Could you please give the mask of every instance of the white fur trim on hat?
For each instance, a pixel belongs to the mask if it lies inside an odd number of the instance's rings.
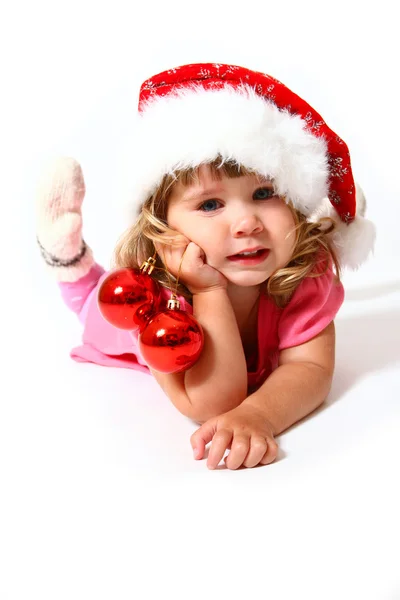
[[[258,95],[251,86],[243,85],[237,88],[228,87],[212,90],[196,85],[165,96],[155,96],[146,103],[142,112],[138,114],[137,146],[139,151],[131,170],[135,183],[132,191],[134,207],[138,210],[144,201],[156,190],[164,175],[189,167],[196,167],[203,163],[212,161],[220,155],[225,160],[233,160],[246,167],[274,180],[277,193],[292,201],[295,207],[308,216],[315,210],[326,195],[329,169],[325,141],[306,130],[304,119],[279,108]]]

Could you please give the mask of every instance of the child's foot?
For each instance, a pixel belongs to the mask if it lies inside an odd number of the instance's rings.
[[[59,158],[50,164],[43,174],[39,183],[36,202],[37,216],[37,238],[42,255],[49,268],[53,273],[58,281],[69,282],[74,282],[86,275],[94,265],[94,261],[91,249],[86,245],[82,237],[82,222],[81,207],[85,193],[85,185],[82,171],[78,162],[71,158]]]

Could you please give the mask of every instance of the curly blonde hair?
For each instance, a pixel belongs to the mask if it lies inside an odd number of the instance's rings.
[[[198,179],[198,168],[190,168],[165,175],[160,185],[154,193],[143,205],[137,221],[119,239],[114,252],[114,267],[139,268],[148,257],[156,256],[155,269],[151,275],[163,286],[170,290],[175,292],[176,280],[172,273],[167,273],[161,258],[156,252],[154,242],[178,244],[180,234],[168,226],[166,218],[168,202],[174,183],[181,182],[185,187]],[[305,277],[318,277],[324,274],[331,264],[334,265],[337,281],[340,281],[340,264],[327,236],[335,227],[334,221],[328,217],[321,218],[316,222],[309,222],[306,217],[288,202],[294,218],[296,238],[292,257],[286,266],[277,270],[266,280],[264,290],[280,308],[286,306],[298,286]],[[256,173],[232,161],[224,161],[219,157],[208,164],[214,178],[219,180],[223,176],[233,178]],[[191,304],[193,294],[179,281],[176,292],[183,296]],[[174,290],[170,289],[173,284]]]

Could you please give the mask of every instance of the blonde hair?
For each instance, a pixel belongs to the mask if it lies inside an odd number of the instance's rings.
[[[264,291],[272,298],[278,307],[283,308],[289,301],[295,290],[305,277],[318,277],[324,274],[331,264],[335,266],[336,278],[340,281],[340,264],[326,234],[333,232],[335,225],[334,221],[328,217],[322,218],[317,222],[309,223],[304,215],[288,203],[294,217],[296,238],[292,256],[288,264],[274,272],[265,283]],[[169,197],[174,184],[180,181],[185,187],[198,179],[198,168],[190,168],[165,175],[160,185],[154,193],[143,205],[136,222],[120,238],[114,252],[114,267],[139,268],[148,257],[156,255],[154,242],[179,244],[180,234],[169,227],[166,218]],[[233,178],[256,173],[232,161],[224,161],[220,156],[208,164],[214,178],[219,180],[223,176]],[[164,287],[171,289],[170,282],[176,288],[176,279],[171,273],[167,273],[160,257],[157,253],[155,267],[152,276]],[[191,303],[192,293],[179,281],[176,291]]]

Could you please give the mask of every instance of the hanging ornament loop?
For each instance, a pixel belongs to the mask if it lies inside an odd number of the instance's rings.
[[[177,293],[180,275],[183,261],[186,249],[185,250],[182,255],[182,257],[178,268],[178,272],[175,287],[175,292],[172,291],[173,288],[171,278],[169,272],[167,268],[164,269],[167,275],[169,281],[169,285],[171,292],[171,297],[167,304],[167,309],[172,310],[180,310],[180,303],[177,297]],[[164,249],[163,250],[163,261],[165,266],[167,266],[166,263]]]

